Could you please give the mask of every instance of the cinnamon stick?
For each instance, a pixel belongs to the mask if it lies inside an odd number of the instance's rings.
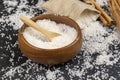
[[[119,32],[120,30],[120,17],[119,12],[117,7],[116,2],[115,0],[112,0],[108,2],[109,5],[112,12],[114,18],[117,24]]]
[[[120,16],[120,7],[117,1],[118,0],[113,0],[116,6],[117,11]]]
[[[105,18],[106,21],[107,19],[108,25],[111,25],[113,20],[112,20],[110,16],[108,16],[108,15],[97,3],[93,0],[91,0],[92,4],[93,2],[96,8],[97,9],[102,13],[100,14],[104,17],[102,18]]]
[[[102,21],[104,25],[109,26],[107,21],[101,14],[100,17],[99,17],[101,21]]]
[[[103,23],[104,25],[109,26],[107,21],[101,14],[99,18]],[[89,0],[83,0],[85,3],[90,4],[94,6],[95,6],[94,3]],[[95,1],[97,0],[93,0]]]
[[[117,0],[117,1],[120,7],[120,0]]]

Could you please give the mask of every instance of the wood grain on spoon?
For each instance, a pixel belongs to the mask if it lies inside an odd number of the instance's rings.
[[[60,34],[58,33],[49,31],[41,27],[39,26],[41,25],[39,25],[30,19],[24,16],[20,16],[20,19],[26,24],[31,27],[32,27],[37,30],[44,34],[48,39],[50,41],[55,37],[60,36]]]

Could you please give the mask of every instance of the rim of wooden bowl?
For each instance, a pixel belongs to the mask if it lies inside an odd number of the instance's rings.
[[[54,16],[55,17],[59,17],[64,18],[74,23],[76,26],[72,26],[76,29],[77,33],[77,36],[73,42],[63,47],[52,49],[39,48],[35,46],[34,46],[27,41],[24,37],[22,33],[24,32],[25,27],[27,27],[27,25],[25,24],[21,25],[23,26],[21,27],[19,32],[21,36],[23,39],[24,43],[30,47],[35,49],[38,50],[45,50],[49,51],[58,50],[63,50],[74,45],[76,44],[74,43],[78,43],[77,42],[80,38],[82,44],[82,35],[81,30],[78,24],[72,19],[66,16],[57,15],[53,14],[41,14],[41,15],[30,18],[34,21],[41,20],[43,20],[39,18],[42,18],[46,16],[50,16],[50,17]],[[69,23],[68,25],[70,26]],[[47,18],[43,18],[45,19]],[[55,20],[55,22],[56,22],[56,21]],[[64,24],[65,24],[65,23],[64,22]]]

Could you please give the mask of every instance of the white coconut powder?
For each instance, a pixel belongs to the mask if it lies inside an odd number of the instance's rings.
[[[61,34],[61,35],[54,38],[50,41],[47,40],[47,39],[43,34],[36,30],[30,27],[25,28],[24,32],[23,33],[24,38],[31,44],[36,47],[41,48],[49,49],[60,48],[65,46],[73,42],[77,36],[77,33],[75,29],[74,28],[64,24],[58,24],[53,21],[45,19],[43,20],[38,20],[36,23],[38,24],[43,28],[47,30]]]
[[[0,24],[4,24],[1,26],[0,33],[2,33],[0,36],[0,37],[5,38],[9,41],[4,42],[7,44],[3,46],[0,45],[0,49],[2,50],[9,51],[0,54],[0,60],[2,64],[0,66],[0,80],[14,80],[15,77],[15,80],[24,80],[22,79],[29,80],[76,80],[80,79],[81,80],[119,80],[120,72],[119,70],[120,66],[120,61],[119,63],[120,57],[120,34],[117,29],[116,26],[109,27],[105,27],[97,21],[94,21],[90,23],[86,26],[86,24],[84,23],[82,24],[79,20],[78,22],[81,28],[82,28],[83,42],[82,48],[80,53],[73,59],[67,63],[63,64],[60,66],[55,66],[51,68],[38,64],[34,63],[30,60],[29,59],[25,61],[24,58],[26,57],[20,56],[18,54],[18,52],[16,48],[18,44],[17,39],[15,43],[11,43],[11,36],[12,36],[12,41],[14,39],[13,36],[17,36],[17,34],[10,35],[1,31],[5,30],[7,32],[8,30],[6,25],[8,24],[8,25],[12,26],[11,28],[15,31],[19,29],[23,23],[21,22],[20,21],[19,16],[22,15],[31,17],[35,15],[36,13],[35,9],[33,8],[39,7],[43,2],[43,0],[39,0],[37,4],[34,6],[27,6],[28,0],[20,0],[20,2],[18,5],[19,0],[4,0],[3,4],[6,7],[4,11],[7,11],[9,14],[15,8],[13,7],[11,8],[10,6],[12,5],[16,7],[14,13],[8,15],[4,14],[0,18]],[[107,0],[95,0],[100,3],[99,4],[103,5],[104,1],[106,4]],[[3,64],[3,61],[9,62],[8,66]],[[23,7],[24,8],[30,11],[22,11]],[[13,59],[18,56],[18,61],[17,63],[16,61],[17,59]],[[3,11],[0,12],[1,13],[3,13]],[[111,59],[112,57],[112,61]]]

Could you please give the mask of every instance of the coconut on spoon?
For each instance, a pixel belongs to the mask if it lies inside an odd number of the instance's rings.
[[[54,32],[49,31],[43,28],[39,25],[30,19],[24,16],[20,16],[20,19],[26,24],[31,27],[44,34],[49,41],[50,41],[54,38],[60,36],[61,34]]]

